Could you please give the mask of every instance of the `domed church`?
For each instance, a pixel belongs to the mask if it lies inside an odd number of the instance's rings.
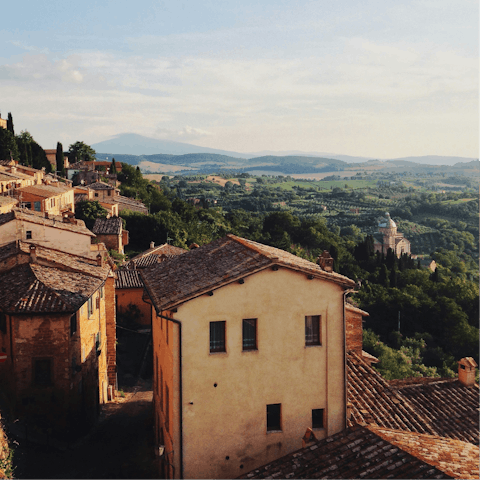
[[[405,238],[402,233],[397,232],[397,225],[391,218],[389,213],[387,212],[385,218],[379,218],[378,231],[374,236],[374,248],[376,252],[387,254],[388,249],[391,248],[398,257],[405,253],[410,254],[410,241]]]

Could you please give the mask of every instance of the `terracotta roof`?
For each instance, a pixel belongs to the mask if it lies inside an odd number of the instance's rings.
[[[57,268],[44,266],[39,264],[27,263],[14,268],[0,275],[0,310],[10,313],[35,313],[74,312],[87,301],[90,296],[102,285],[103,280],[92,276],[74,272],[64,271]]]
[[[107,184],[103,182],[96,182],[89,185],[88,186],[89,189],[94,190],[112,190],[115,188],[111,185]]]
[[[139,258],[154,254],[162,255],[163,254],[170,256],[182,254],[189,251],[166,243],[159,246],[152,248],[150,248],[139,254],[133,257],[131,260],[138,260]]]
[[[93,233],[97,235],[120,235],[122,230],[122,219],[119,217],[112,217],[110,218],[97,218],[93,227]]]
[[[397,389],[410,403],[418,413],[432,428],[436,435],[464,441],[477,445],[479,444],[479,385],[468,387],[461,384],[457,379],[440,381],[424,384],[408,385]]]
[[[0,204],[4,205],[13,204],[11,203],[18,204],[18,200],[12,197],[6,196],[0,196]]]
[[[35,251],[37,258],[37,263],[62,269],[82,273],[105,280],[111,270],[105,261],[104,267],[98,267],[96,259],[73,254],[35,244],[32,242],[14,241],[0,247],[0,260],[3,260],[13,255],[20,255],[23,259],[20,263],[28,262],[30,257],[30,245],[35,245]]]
[[[429,425],[424,423],[424,419],[418,415],[416,411],[400,392],[389,385],[387,381],[358,355],[350,350],[347,354],[347,395],[348,401],[351,405],[351,415],[347,422],[349,426],[356,424],[372,424],[388,428],[432,434],[436,433]]]
[[[116,289],[141,288],[145,288],[143,282],[137,270],[117,270],[116,272],[115,285]]]
[[[458,361],[458,364],[467,366],[471,368],[474,368],[478,366],[474,359],[471,357],[465,357]]]
[[[15,219],[37,224],[74,232],[93,237],[95,236],[90,230],[86,228],[83,220],[76,219],[76,224],[70,223],[63,223],[63,216],[50,216],[46,219],[44,213],[40,212],[36,212],[31,210],[18,208],[14,207],[10,213],[0,214],[0,226]]]
[[[377,372],[354,352],[347,352],[348,398],[352,412],[347,425],[360,424],[369,424],[387,428],[423,433],[456,439],[478,445],[479,441],[479,386],[465,387],[457,380],[441,380],[437,379],[427,382],[420,378],[417,385],[409,383],[402,387],[403,383],[397,381],[389,383]]]
[[[253,273],[274,265],[300,271],[315,277],[338,283],[345,287],[354,286],[354,282],[346,277],[335,273],[328,273],[322,270],[318,265],[276,248],[267,246],[229,234],[225,237],[206,245],[170,259],[169,261],[160,263],[151,268],[142,270],[142,278],[152,299],[159,310],[167,309]]]
[[[479,479],[479,447],[469,443],[445,438],[442,437],[388,429],[377,427],[367,427],[372,431],[392,444],[435,467],[454,478],[469,479]]]
[[[17,189],[17,192],[23,192],[27,193],[41,197],[47,198],[60,195],[72,190],[72,189],[68,187],[47,185],[31,185],[33,186],[28,186]]]
[[[375,363],[379,362],[379,359],[376,357],[363,350],[362,349],[361,355],[362,353],[362,358],[369,362],[373,362]]]
[[[359,426],[355,426],[307,446],[248,473],[239,478],[316,478],[355,479],[400,478],[406,479],[437,478],[451,478],[445,473],[401,449],[367,428]]]
[[[133,269],[140,269],[149,267],[154,265],[160,262],[160,255],[154,254],[149,255],[135,259],[133,259],[126,264],[124,268]]]
[[[141,202],[135,200],[131,198],[119,195],[115,195],[113,198],[114,201],[119,204],[119,210],[125,210],[138,211],[144,213],[148,213],[147,207]]]
[[[360,309],[361,308],[356,307],[353,305],[349,303],[345,303],[345,305],[346,309],[356,313],[358,313],[363,316],[369,316],[369,313]]]

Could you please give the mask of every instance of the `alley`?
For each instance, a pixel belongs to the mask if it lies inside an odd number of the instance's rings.
[[[119,403],[111,403],[103,406],[99,423],[92,433],[72,446],[66,447],[65,451],[37,445],[29,444],[23,440],[19,440],[14,453],[15,478],[100,478],[158,478],[158,472],[155,467],[153,429],[152,392],[151,381],[140,380],[135,387],[131,387],[125,393],[125,398],[119,397]]]

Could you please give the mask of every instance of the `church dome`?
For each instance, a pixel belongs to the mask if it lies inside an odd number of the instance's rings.
[[[397,227],[395,222],[391,219],[390,215],[387,211],[386,213],[386,218],[382,218],[380,221],[378,226],[381,228],[395,228]]]

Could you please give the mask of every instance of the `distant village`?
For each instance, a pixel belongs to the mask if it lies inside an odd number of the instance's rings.
[[[122,170],[122,163],[81,161],[72,163],[64,156],[65,177],[23,165],[10,158],[0,159],[0,409],[2,423],[17,421],[21,428],[60,439],[87,434],[97,424],[102,407],[118,399],[117,330],[130,312],[137,311],[136,320],[151,338],[155,445],[151,458],[159,478],[479,478],[479,387],[475,380],[476,362],[470,357],[459,359],[457,379],[419,378],[386,381],[372,366],[379,360],[362,349],[362,324],[368,313],[355,306],[348,297],[357,287],[355,282],[333,270],[333,258],[325,250],[314,263],[282,250],[230,234],[201,247],[193,243],[188,250],[167,244],[155,245],[125,262],[114,262],[113,251],[123,255],[130,236],[121,219],[122,210],[149,214],[144,203],[121,195],[116,173]],[[410,245],[388,213],[377,225],[374,249],[385,254],[391,248],[397,256],[410,253]],[[97,218],[91,230],[74,214],[77,203],[96,200],[108,213],[106,218]],[[48,159],[56,170],[56,150],[45,150]],[[8,127],[0,118],[0,128]]]

